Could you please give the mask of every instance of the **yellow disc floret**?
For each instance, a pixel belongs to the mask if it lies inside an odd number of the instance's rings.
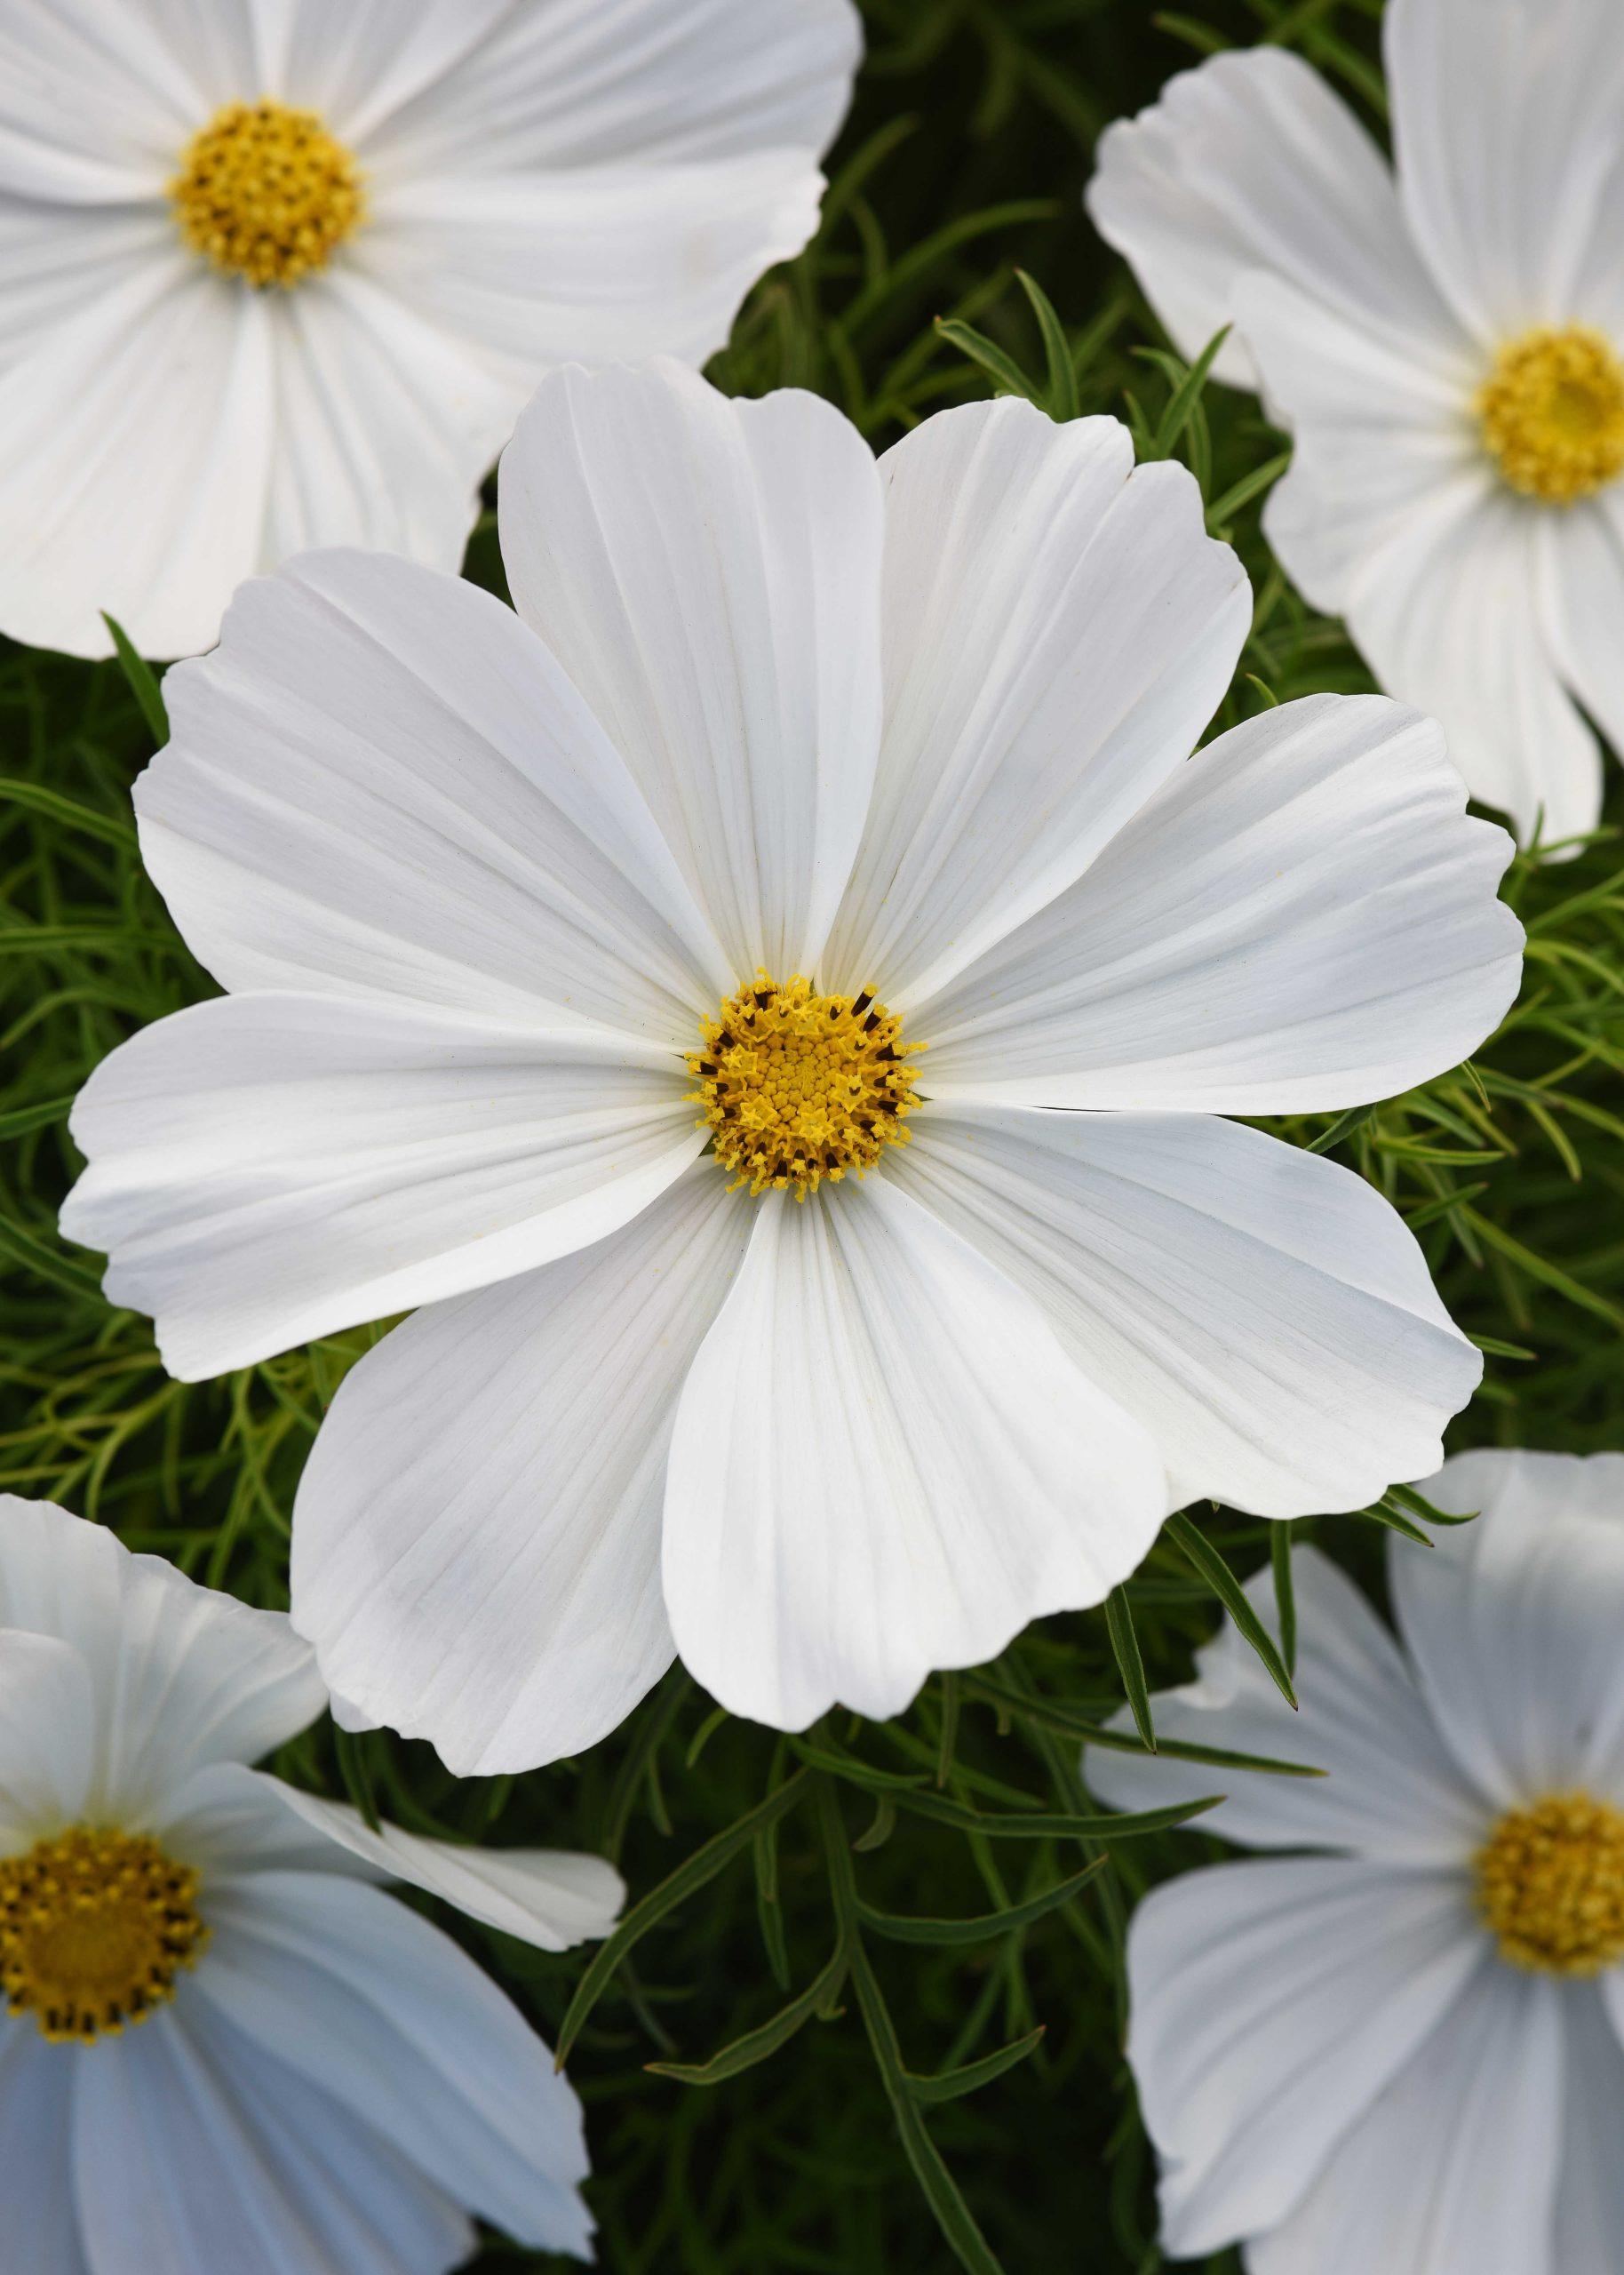
[[[226,106],[188,144],[169,192],[180,233],[188,246],[221,269],[259,287],[291,287],[308,273],[322,267],[365,216],[361,172],[352,154],[329,132],[318,115],[265,100]]]
[[[909,1057],[924,1047],[901,1042],[901,1021],[865,992],[854,997],[819,994],[808,980],[796,975],[781,986],[764,971],[722,1004],[715,1019],[704,1022],[704,1047],[688,1058],[718,1162],[754,1195],[770,1188],[792,1188],[802,1200],[822,1182],[872,1169],[886,1145],[907,1141],[906,1117],[917,1103]]]
[[[1596,491],[1624,472],[1624,364],[1606,338],[1588,327],[1534,330],[1501,348],[1476,402],[1484,442],[1512,489],[1548,502],[1566,505]]]
[[[196,1911],[197,1873],[171,1859],[151,1837],[77,1825],[0,1863],[0,1981],[12,2016],[31,2015],[45,2039],[88,2043],[145,2021],[173,1994],[176,1975],[194,1964],[209,1934]]]
[[[1501,1819],[1477,1860],[1478,1906],[1505,1959],[1523,1968],[1564,1976],[1593,1976],[1624,1959],[1624,1813],[1582,1793],[1550,1796],[1528,1808],[1512,1810]]]

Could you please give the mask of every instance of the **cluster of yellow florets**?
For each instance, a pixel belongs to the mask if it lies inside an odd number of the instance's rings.
[[[364,218],[361,171],[352,155],[330,135],[317,115],[266,100],[228,105],[194,138],[169,188],[178,224],[187,243],[217,267],[258,287],[291,287],[306,275],[326,265],[337,247]]]
[[[0,1982],[12,2016],[30,2014],[47,2040],[87,2042],[143,2021],[172,1996],[176,1976],[193,1965],[209,1933],[195,1908],[199,1876],[170,1858],[151,1837],[78,1825],[0,1864]]]
[[[1507,482],[1521,493],[1566,505],[1593,493],[1624,472],[1624,367],[1607,339],[1589,328],[1576,326],[1562,330],[1537,329],[1502,347],[1476,403],[1484,440]]]
[[[720,1006],[717,1018],[704,1025],[705,1045],[687,1063],[701,1086],[694,1095],[712,1133],[716,1161],[754,1194],[771,1188],[792,1188],[802,1200],[822,1182],[872,1168],[887,1144],[907,1141],[905,1118],[917,1103],[908,1057],[922,1047],[901,1042],[901,1021],[865,993],[851,997],[820,994],[799,975],[781,986],[764,971]]]
[[[1582,1793],[1550,1797],[1502,1816],[1477,1861],[1478,1904],[1506,1959],[1524,1968],[1567,1976],[1593,1976],[1624,1959],[1624,1814]]]

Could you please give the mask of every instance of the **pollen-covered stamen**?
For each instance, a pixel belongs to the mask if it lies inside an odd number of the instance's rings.
[[[209,1936],[196,1909],[197,1873],[170,1858],[152,1837],[78,1825],[0,1864],[0,1982],[12,2016],[31,2015],[45,2039],[88,2043],[145,2021],[173,1994],[177,1975],[194,1965]]]
[[[1477,1901],[1482,1915],[1496,1936],[1502,1957],[1522,1968],[1565,1976],[1593,1976],[1624,1959],[1624,1813],[1582,1792],[1552,1796],[1502,1816],[1477,1859]]]
[[[865,993],[851,997],[821,994],[799,974],[782,985],[764,971],[720,1006],[717,1018],[703,1023],[704,1047],[688,1058],[718,1162],[756,1195],[769,1188],[792,1188],[802,1200],[824,1180],[863,1173],[877,1162],[886,1144],[907,1142],[905,1118],[917,1103],[909,1058],[925,1046],[901,1042],[901,1021]]]
[[[1524,494],[1564,506],[1592,494],[1624,473],[1624,364],[1605,336],[1586,326],[1535,330],[1502,347],[1476,403],[1485,443],[1510,486]]]
[[[168,190],[180,232],[187,245],[221,269],[259,287],[291,287],[309,272],[322,267],[365,216],[361,170],[350,152],[329,132],[318,115],[266,100],[256,104],[234,103],[224,108],[188,144]]]

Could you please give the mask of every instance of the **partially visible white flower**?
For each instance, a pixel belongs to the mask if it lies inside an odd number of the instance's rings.
[[[471,2212],[533,2247],[590,2256],[591,2219],[577,2191],[588,2168],[579,2103],[518,2010],[449,1937],[373,1883],[404,1880],[540,1948],[555,1952],[609,1930],[625,1892],[612,1867],[590,1855],[465,1848],[385,1828],[245,1766],[300,1731],[327,1704],[312,1656],[281,1615],[248,1608],[60,1509],[0,1496],[0,2162],[4,2199],[0,2261],[25,2275],[440,2275],[474,2249]]]
[[[0,631],[42,647],[107,654],[107,609],[146,655],[170,657],[207,648],[236,584],[310,545],[366,544],[455,570],[478,507],[478,488],[542,370],[554,363],[672,354],[697,364],[724,343],[742,297],[764,269],[800,251],[818,222],[821,156],[843,116],[861,37],[850,0],[0,0]]]
[[[1204,1823],[1246,1848],[1321,1852],[1218,1864],[1162,1886],[1140,1906],[1129,1933],[1130,2056],[1161,2166],[1163,2243],[1172,2257],[1201,2256],[1243,2239],[1250,2275],[1608,2275],[1624,2261],[1624,1459],[1481,1451],[1453,1460],[1423,1489],[1441,1509],[1484,1513],[1429,1549],[1394,1540],[1389,1566],[1398,1642],[1338,1569],[1311,1549],[1296,1553],[1301,1714],[1294,1717],[1232,1626],[1198,1657],[1198,1681],[1152,1702],[1160,1737],[1312,1763],[1329,1774],[1311,1781],[1090,1750],[1087,1780],[1106,1801],[1134,1809],[1224,1788],[1230,1798]],[[1272,1617],[1268,1569],[1247,1589],[1255,1609]]]
[[[1192,355],[1227,322],[1238,326],[1214,367],[1219,378],[1262,389],[1272,413],[1294,436],[1293,467],[1269,500],[1264,527],[1285,567],[1314,605],[1343,618],[1382,685],[1437,717],[1471,791],[1549,842],[1595,827],[1602,801],[1599,748],[1580,706],[1624,749],[1624,33],[1616,0],[1389,0],[1383,28],[1397,166],[1390,167],[1349,112],[1306,62],[1277,46],[1218,56],[1170,82],[1156,106],[1106,132],[1087,203],[1098,228],[1127,258],[1174,341]]]
[[[235,994],[154,1026],[97,1071],[72,1121],[91,1164],[63,1215],[68,1235],[110,1253],[109,1296],[155,1316],[169,1367],[206,1377],[354,1321],[424,1305],[348,1376],[306,1467],[294,1517],[294,1616],[357,1712],[434,1740],[454,1768],[518,1768],[579,1750],[617,1723],[673,1652],[732,1711],[797,1729],[839,1701],[877,1717],[901,1711],[931,1668],[983,1661],[1036,1615],[1097,1601],[1141,1560],[1170,1505],[1205,1493],[1272,1515],[1361,1504],[1441,1459],[1441,1427],[1480,1376],[1400,1217],[1353,1172],[1220,1117],[1373,1100],[1454,1065],[1497,1021],[1517,986],[1521,929],[1494,894],[1510,841],[1470,818],[1435,726],[1381,698],[1314,698],[1242,724],[1190,761],[1247,635],[1251,595],[1185,468],[1142,466],[1112,419],[1057,426],[1020,402],[969,405],[928,419],[881,461],[830,405],[793,391],[740,403],[668,366],[546,379],[502,462],[503,547],[518,614],[468,586],[383,558],[310,555],[235,603],[218,652],[168,679],[174,737],[137,789],[145,859],[194,949]]]

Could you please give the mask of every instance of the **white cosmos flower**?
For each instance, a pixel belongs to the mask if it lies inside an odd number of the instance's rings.
[[[1330,1774],[1310,1781],[1090,1752],[1087,1779],[1105,1800],[1133,1808],[1224,1787],[1230,1799],[1205,1823],[1247,1848],[1310,1852],[1206,1867],[1158,1889],[1139,1909],[1130,1931],[1131,2055],[1148,2127],[1162,2155],[1163,2243],[1173,2257],[1203,2256],[1239,2238],[1253,2275],[1615,2275],[1624,2255],[1624,1457],[1479,1452],[1452,1461],[1424,1490],[1443,1509],[1484,1514],[1429,1550],[1396,1540],[1388,1567],[1398,1642],[1346,1577],[1311,1549],[1296,1554],[1301,1714],[1294,1717],[1232,1627],[1198,1656],[1198,1681],[1152,1702],[1162,1736],[1313,1763]],[[1247,1589],[1255,1609],[1272,1618],[1268,1570]]]
[[[799,251],[816,228],[822,182],[817,163],[846,108],[860,36],[850,0],[0,0],[0,631],[41,646],[106,655],[107,609],[145,654],[167,657],[207,648],[236,584],[310,545],[371,545],[455,570],[478,506],[478,487],[543,369],[561,362],[632,359],[663,351],[697,363],[723,344],[742,297],[763,269]]]
[[[1142,467],[1114,419],[1058,426],[1013,401],[933,417],[881,461],[826,403],[794,392],[740,403],[672,366],[545,380],[503,461],[500,514],[516,614],[472,587],[385,558],[312,555],[238,596],[216,654],[170,675],[174,737],[137,789],[146,860],[191,946],[232,993],[147,1029],[97,1072],[72,1125],[92,1163],[65,1212],[68,1236],[109,1251],[111,1299],[154,1313],[171,1369],[207,1377],[353,1322],[423,1305],[349,1375],[306,1470],[294,1521],[294,1619],[358,1714],[430,1736],[458,1770],[535,1763],[587,1745],[623,1717],[673,1653],[734,1711],[798,1728],[838,1700],[878,1717],[901,1709],[930,1668],[984,1660],[1036,1613],[1096,1602],[1140,1561],[1169,1506],[1202,1493],[1274,1515],[1355,1504],[1437,1465],[1440,1426],[1479,1377],[1400,1218],[1355,1174],[1214,1114],[1350,1105],[1452,1066],[1495,1022],[1517,987],[1520,929],[1494,894],[1509,842],[1467,816],[1436,728],[1382,698],[1314,698],[1252,721],[1186,763],[1246,635],[1250,595],[1183,468]]]
[[[528,1943],[554,1952],[609,1931],[624,1893],[613,1868],[593,1856],[467,1848],[366,1825],[358,1816],[245,1766],[302,1730],[328,1704],[312,1656],[282,1615],[250,1609],[60,1509],[0,1496],[0,2170],[4,2175],[4,2266],[34,2275],[439,2275],[474,2248],[470,2211],[529,2245],[590,2257],[591,2219],[577,2191],[588,2169],[579,2104],[529,2024],[453,1941],[374,1883],[402,1880]]]
[[[1278,47],[1218,56],[1169,84],[1157,105],[1104,136],[1087,204],[1098,228],[1126,255],[1175,342],[1194,355],[1226,321],[1238,325],[1214,367],[1221,379],[1257,386],[1295,443],[1292,468],[1269,500],[1264,527],[1286,569],[1316,607],[1341,616],[1383,685],[1439,718],[1471,792],[1550,841],[1595,826],[1601,804],[1601,762],[1580,706],[1624,748],[1624,267],[1618,251],[1624,184],[1624,36],[1617,0],[1389,0],[1383,25],[1396,163],[1392,169],[1350,113],[1306,62]]]

